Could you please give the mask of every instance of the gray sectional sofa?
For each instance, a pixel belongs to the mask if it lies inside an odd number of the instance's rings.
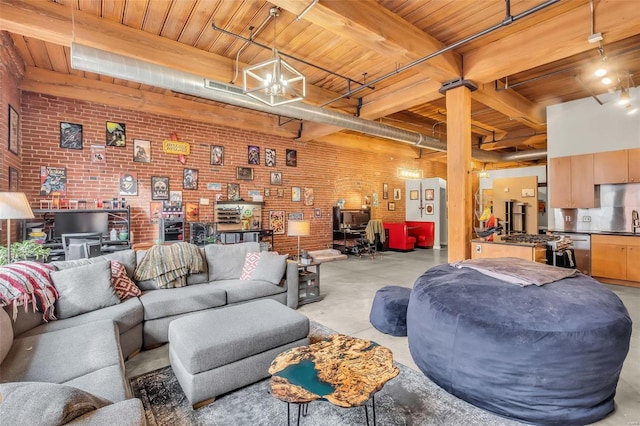
[[[205,271],[187,276],[187,286],[175,288],[159,288],[154,281],[135,282],[142,291],[141,296],[58,320],[44,322],[40,312],[25,312],[21,307],[15,323],[11,320],[7,309],[0,313],[0,390],[5,393],[15,392],[16,397],[30,386],[43,386],[43,382],[52,385],[51,393],[57,394],[54,387],[64,385],[78,389],[105,401],[102,407],[98,403],[95,411],[77,417],[75,421],[88,424],[104,424],[115,411],[119,419],[124,417],[133,424],[144,424],[144,415],[140,401],[133,399],[124,373],[124,360],[144,348],[168,342],[169,323],[173,320],[193,313],[261,299],[272,299],[296,309],[298,298],[298,272],[296,264],[276,255],[257,263],[251,279],[240,279],[246,254],[259,251],[259,243],[244,243],[233,245],[209,245],[199,251],[205,260]],[[123,264],[129,277],[133,277],[137,265],[145,255],[144,251],[127,250],[89,259],[52,262],[57,271],[65,271],[63,276],[67,282],[85,281],[91,285],[103,271],[103,265],[114,259]],[[62,292],[56,306],[62,308],[61,301],[68,294],[67,304],[76,288]],[[12,407],[4,402],[0,407],[0,416],[4,416]],[[88,306],[99,306],[103,301],[87,300]],[[38,382],[20,384],[17,389],[6,387],[17,382]],[[122,407],[116,408],[105,403],[113,403]],[[74,286],[86,284],[82,282],[74,282]],[[100,294],[99,288],[91,293]]]

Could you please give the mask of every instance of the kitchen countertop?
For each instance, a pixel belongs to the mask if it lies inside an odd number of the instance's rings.
[[[494,236],[494,241],[487,241],[483,238],[479,238],[473,239],[470,241],[473,243],[479,243],[496,244],[509,245],[520,246],[535,247],[540,245],[544,245],[545,244],[537,243],[517,242],[513,242],[501,241],[499,234],[498,236]]]
[[[627,232],[605,231],[598,231],[594,230],[588,231],[571,231],[561,230],[563,231],[558,230],[554,231],[550,231],[555,234],[589,234],[606,235],[625,236],[640,237],[640,233]]]

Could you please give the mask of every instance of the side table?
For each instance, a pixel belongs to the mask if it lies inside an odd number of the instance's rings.
[[[299,286],[299,297],[298,304],[301,305],[318,301],[322,299],[320,292],[320,265],[322,264],[313,262],[307,265],[298,264]],[[314,271],[307,270],[309,267],[313,267]]]

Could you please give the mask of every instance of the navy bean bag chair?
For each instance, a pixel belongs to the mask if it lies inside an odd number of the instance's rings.
[[[448,392],[472,404],[500,415],[536,424],[561,425],[587,424],[601,419],[614,410],[614,398],[621,368],[629,349],[632,322],[624,305],[615,294],[590,277],[581,274],[539,287],[534,285],[522,287],[500,281],[468,268],[458,269],[448,265],[440,265],[429,270],[418,279],[411,293],[407,314],[408,342],[412,357],[423,373]]]
[[[406,318],[411,289],[399,286],[385,286],[377,291],[374,298],[370,315],[370,322],[378,331],[395,336],[407,336],[407,323]]]

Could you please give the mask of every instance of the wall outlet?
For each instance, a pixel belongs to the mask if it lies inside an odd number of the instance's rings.
[[[475,252],[477,253],[481,253],[482,251],[482,245],[478,244],[477,244],[475,248]]]
[[[582,221],[585,222],[591,222],[591,216],[583,216]]]
[[[571,216],[565,216],[565,222],[571,222]]]

